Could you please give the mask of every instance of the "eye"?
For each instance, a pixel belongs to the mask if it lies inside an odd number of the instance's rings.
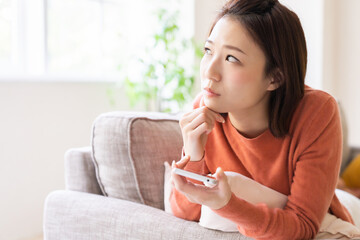
[[[227,60],[230,62],[239,62],[239,60],[234,57],[235,56],[229,55],[226,57],[226,61]]]
[[[211,50],[209,48],[205,47],[204,48],[204,54],[211,54]]]

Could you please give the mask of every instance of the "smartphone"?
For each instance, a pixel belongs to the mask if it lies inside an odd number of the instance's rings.
[[[217,180],[213,178],[209,177],[203,176],[202,175],[187,171],[182,169],[176,168],[174,168],[173,171],[176,174],[193,179],[199,181],[203,182],[205,186],[213,186],[217,185]]]

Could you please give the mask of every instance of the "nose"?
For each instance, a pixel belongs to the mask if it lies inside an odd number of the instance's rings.
[[[208,62],[206,67],[205,65],[205,69],[204,76],[205,78],[214,81],[220,81],[221,79],[221,64],[218,58],[214,57],[209,61]]]

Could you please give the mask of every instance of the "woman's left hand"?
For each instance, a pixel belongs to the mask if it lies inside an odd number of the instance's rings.
[[[207,187],[203,185],[195,184],[189,181],[184,177],[176,174],[172,172],[171,179],[172,185],[181,193],[186,196],[189,201],[195,203],[207,206],[215,210],[224,207],[229,201],[231,197],[232,193],[229,185],[227,180],[227,176],[225,175],[223,170],[219,167],[216,171],[215,176],[218,182],[216,186],[212,187]],[[190,160],[190,156],[186,156],[176,163],[173,161],[172,165],[172,169],[177,168],[183,169]]]

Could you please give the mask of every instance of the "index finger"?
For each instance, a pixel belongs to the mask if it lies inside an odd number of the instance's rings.
[[[200,113],[204,113],[207,112],[213,118],[217,121],[222,123],[225,121],[223,117],[222,117],[220,113],[216,112],[209,108],[205,106],[203,106],[183,115],[183,119],[186,123],[190,122],[196,118]]]
[[[175,163],[174,160],[172,165],[173,169],[175,167],[182,169],[183,169],[190,160],[190,156],[187,155],[182,158],[182,159]]]

